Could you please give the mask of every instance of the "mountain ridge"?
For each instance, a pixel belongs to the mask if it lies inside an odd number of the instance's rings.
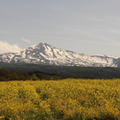
[[[40,42],[40,43],[33,45],[27,48],[22,50],[22,51],[15,53],[8,53],[0,54],[0,62],[7,63],[22,63],[39,64],[57,65],[70,66],[74,66],[97,67],[120,67],[120,59],[119,57],[115,57],[104,55],[86,55],[82,53],[77,53],[73,51],[67,50],[63,50],[52,46],[46,43]]]

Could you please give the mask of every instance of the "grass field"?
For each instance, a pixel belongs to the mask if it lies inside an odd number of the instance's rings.
[[[120,120],[120,81],[119,79],[109,80],[93,80],[73,79],[65,79],[67,80],[49,81],[22,81],[4,82],[0,82],[0,120],[53,120],[106,120]]]

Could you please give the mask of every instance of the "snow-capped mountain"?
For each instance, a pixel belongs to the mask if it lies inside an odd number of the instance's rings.
[[[7,63],[24,63],[41,64],[59,65],[76,66],[86,66],[103,67],[120,67],[120,58],[108,56],[102,55],[98,55],[90,56],[73,52],[68,50],[62,50],[52,46],[46,43],[41,43],[34,45],[23,50],[18,53],[9,53],[1,54],[0,57],[0,62]]]

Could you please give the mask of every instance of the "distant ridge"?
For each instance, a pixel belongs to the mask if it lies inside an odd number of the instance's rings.
[[[52,46],[46,43],[39,42],[41,43],[34,45],[33,45],[17,53],[10,53],[0,54],[0,62],[3,63],[22,63],[39,64],[56,65],[61,66],[59,65],[68,66],[74,66],[97,67],[120,67],[120,58],[116,57],[109,56],[103,55],[94,55],[90,56],[83,54],[76,53],[72,51],[66,50],[62,50],[58,48]]]

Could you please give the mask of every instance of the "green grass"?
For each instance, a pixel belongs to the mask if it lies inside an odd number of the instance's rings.
[[[67,80],[49,81],[20,81],[4,82],[0,82],[0,120],[5,120],[9,119],[14,120],[120,120],[120,81],[119,79],[109,80],[95,80],[73,79],[65,79]]]

